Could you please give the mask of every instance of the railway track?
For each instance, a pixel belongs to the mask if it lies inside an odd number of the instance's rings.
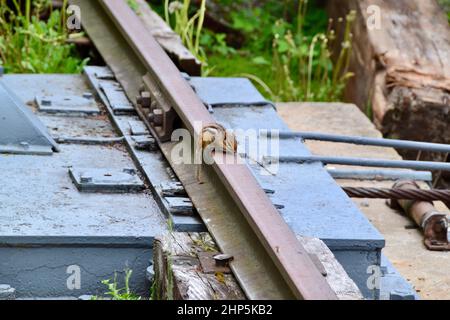
[[[162,151],[185,187],[204,222],[223,252],[232,254],[235,258],[231,268],[247,296],[252,299],[337,299],[335,294],[286,223],[282,218],[266,194],[245,164],[221,164],[217,154],[213,166],[203,169],[207,172],[203,186],[193,180],[194,166],[175,164],[171,158],[170,153],[173,143],[168,141],[178,119],[182,124],[196,138],[202,129],[194,124],[199,121],[204,126],[216,123],[204,105],[170,59],[151,35],[147,34],[144,27],[125,1],[116,1],[102,0],[97,2],[89,1],[71,1],[81,7],[84,14],[82,22],[86,31],[118,79],[130,99],[134,102],[140,116],[147,124]],[[148,105],[142,103],[148,93],[154,104],[152,112],[153,116],[157,113],[162,117],[162,121],[156,124],[150,121]],[[228,163],[237,163],[239,155],[227,153]]]
[[[209,232],[222,253],[231,259],[230,266],[233,276],[248,299],[284,299],[329,300],[349,297],[379,299],[381,288],[367,285],[370,275],[366,271],[373,267],[391,269],[382,258],[383,238],[345,193],[368,192],[374,197],[385,196],[393,190],[352,190],[340,188],[321,162],[279,161],[276,173],[263,160],[267,157],[301,159],[312,157],[309,151],[299,139],[280,138],[279,144],[254,157],[246,145],[237,152],[234,141],[221,140],[216,144],[223,148],[212,153],[212,164],[195,164],[195,153],[208,147],[208,132],[227,129],[255,131],[259,149],[263,131],[295,135],[278,116],[272,103],[266,101],[247,79],[224,79],[193,77],[181,73],[125,0],[72,0],[81,10],[83,28],[105,61],[107,66],[86,66],[82,75],[6,75],[0,82],[20,96],[0,94],[9,99],[8,108],[14,111],[28,108],[22,103],[26,101],[36,115],[28,115],[35,122],[29,127],[48,140],[44,146],[34,144],[32,136],[16,141],[0,141],[0,153],[12,153],[11,157],[0,163],[0,168],[8,170],[5,184],[28,190],[27,199],[34,199],[37,212],[29,224],[27,216],[16,218],[17,211],[29,210],[18,194],[10,199],[0,189],[0,201],[9,202],[6,218],[14,222],[0,231],[0,255],[11,256],[7,248],[26,247],[22,254],[34,264],[33,270],[41,270],[50,281],[49,290],[56,295],[74,294],[60,287],[62,282],[39,263],[45,260],[37,247],[53,248],[47,254],[62,262],[54,268],[61,272],[69,257],[76,256],[77,263],[98,279],[90,279],[88,291],[93,293],[107,272],[94,262],[97,256],[106,256],[114,271],[122,261],[135,261],[139,294],[148,294],[145,272],[151,261],[143,261],[156,253],[151,249],[156,237],[172,232]],[[11,276],[18,267],[16,258],[0,267],[0,275],[19,286],[22,295],[27,274],[18,280]],[[20,172],[24,162],[32,173],[30,186],[23,182],[27,175]],[[383,171],[383,175],[393,178],[414,173]],[[327,271],[323,251],[326,247],[328,257],[336,264]],[[181,162],[179,155],[180,145],[189,151]],[[30,294],[47,294],[38,284]],[[430,172],[415,173],[423,180],[430,179]],[[49,190],[42,203],[38,189]],[[311,252],[311,242],[304,235],[314,238],[316,252]],[[17,135],[20,124],[9,128]],[[0,136],[12,136],[0,127]],[[373,170],[364,174],[379,176],[379,171]],[[429,197],[449,195],[425,193]],[[334,170],[334,174],[355,175]],[[183,136],[182,143],[171,138]],[[46,164],[43,170],[38,169],[40,163]],[[399,283],[395,276],[388,281]],[[12,123],[7,113],[7,123]]]

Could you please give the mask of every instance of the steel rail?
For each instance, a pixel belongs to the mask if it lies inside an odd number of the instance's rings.
[[[414,141],[390,139],[365,137],[351,136],[312,132],[279,132],[279,138],[282,139],[298,138],[304,140],[311,140],[333,142],[360,145],[384,147],[391,147],[397,149],[413,150],[433,152],[450,153],[450,145],[434,143]]]
[[[218,160],[212,167],[224,185],[246,220],[251,227],[280,273],[286,284],[295,298],[308,300],[327,299],[337,299],[336,295],[308,255],[305,249],[297,239],[295,235],[282,218],[245,164],[238,164],[239,155],[223,155],[237,164],[221,164]],[[140,59],[146,70],[159,87],[186,127],[194,137],[200,135],[201,127],[194,125],[200,121],[204,126],[216,123],[215,121],[176,67],[152,36],[146,30],[143,24],[123,0],[100,0],[98,1],[134,52]]]

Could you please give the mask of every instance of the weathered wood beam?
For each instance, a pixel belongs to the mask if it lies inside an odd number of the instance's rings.
[[[154,246],[154,267],[155,273],[153,290],[154,299],[165,300],[242,300],[246,298],[238,283],[232,274],[205,270],[205,256],[212,256],[220,251],[208,233],[173,233],[156,239]],[[326,278],[331,287],[340,300],[362,300],[362,294],[326,245],[318,239],[297,237]],[[208,263],[207,268],[211,267]]]
[[[331,0],[328,5],[330,15],[336,22],[339,17],[343,17],[351,10],[356,10],[358,17],[353,30],[354,40],[354,47],[350,70],[356,74],[346,89],[346,100],[354,103],[365,111],[371,111],[375,122],[386,137],[445,143],[450,143],[450,30],[447,19],[436,0]],[[414,159],[418,154],[409,152],[402,155]]]
[[[157,13],[153,11],[145,0],[135,0],[137,5],[135,11],[151,34],[168,54],[181,70],[192,76],[197,76],[201,75],[201,63],[183,44],[179,35],[175,33]]]

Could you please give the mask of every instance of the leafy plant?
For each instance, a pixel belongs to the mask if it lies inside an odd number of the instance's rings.
[[[286,25],[283,20],[278,20],[273,27],[274,38],[273,43],[273,71],[275,80],[275,88],[271,89],[275,93],[274,100],[281,101],[335,101],[340,99],[347,81],[354,75],[348,71],[352,47],[352,39],[351,28],[357,14],[352,11],[346,16],[344,38],[340,47],[340,51],[334,64],[332,60],[333,53],[330,49],[335,46],[334,42],[336,38],[335,31],[330,26],[325,33],[319,33],[310,38],[304,35],[304,23],[307,10],[307,0],[300,0],[297,15],[297,29],[293,30]],[[345,22],[341,18],[340,23]]]
[[[142,298],[132,293],[129,286],[129,282],[132,274],[132,270],[127,269],[125,272],[124,282],[125,288],[119,288],[117,279],[117,275],[115,272],[113,281],[111,283],[111,279],[103,280],[102,282],[109,290],[104,294],[109,297],[113,300],[141,300]],[[97,296],[93,296],[91,300],[98,300],[101,299]]]
[[[200,43],[203,48],[210,54],[217,54],[223,57],[231,56],[236,53],[236,50],[228,45],[226,41],[226,34],[222,33],[215,33],[207,29],[205,29],[201,37]]]
[[[77,33],[70,35],[66,27],[66,17],[65,12],[68,0],[64,1],[61,11],[52,9],[51,1],[45,0],[26,1],[12,0],[13,8],[8,6],[7,0],[0,0],[0,64],[4,66],[7,72],[22,73],[79,73],[89,60],[77,57],[73,43],[68,45],[67,40],[82,35]],[[41,20],[42,12],[49,10],[49,18],[45,21]]]
[[[190,14],[191,4],[190,0],[177,1],[169,2],[169,0],[165,0],[164,4],[165,14],[165,20],[181,38],[183,43],[187,48],[202,64],[202,73],[205,77],[209,73],[208,68],[207,56],[204,49],[200,45],[206,10],[206,0],[201,0],[200,8],[192,15]]]

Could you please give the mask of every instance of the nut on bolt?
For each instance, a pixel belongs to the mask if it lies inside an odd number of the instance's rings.
[[[148,120],[156,126],[162,126],[163,122],[163,111],[160,109],[155,109],[152,113],[148,115]]]
[[[80,178],[80,182],[83,183],[91,183],[93,180],[94,179],[90,176],[88,176],[82,175]]]
[[[137,99],[137,103],[143,108],[150,108],[151,104],[151,96],[150,92],[146,91],[143,91],[139,97]]]
[[[223,267],[228,267],[230,263],[230,262],[234,260],[234,258],[232,255],[226,254],[220,254],[213,257],[215,261],[216,266]]]

